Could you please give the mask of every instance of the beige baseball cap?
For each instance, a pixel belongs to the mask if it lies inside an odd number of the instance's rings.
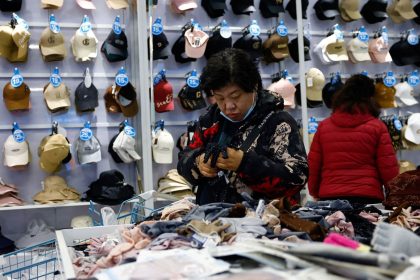
[[[311,100],[312,101],[322,101],[322,90],[325,84],[325,77],[321,71],[319,69],[315,68],[310,68],[307,73],[306,76],[306,89],[307,99]]]
[[[79,28],[71,39],[72,51],[76,61],[89,61],[97,57],[97,47],[98,41],[92,29],[87,32],[82,32]]]
[[[345,61],[349,60],[344,40],[337,40],[334,34],[333,33],[334,42],[328,41],[323,50],[323,51],[329,60],[333,62]]]
[[[23,26],[18,24],[15,27],[12,31],[12,39],[14,43],[14,44],[11,45],[11,50],[7,59],[11,62],[24,62],[27,60],[28,54],[29,42],[31,35],[28,30],[26,30]]]
[[[128,5],[128,0],[106,0],[106,3],[109,8],[114,9],[121,9],[128,8],[129,4]]]
[[[62,33],[56,33],[52,32],[50,28],[48,27],[43,30],[39,43],[39,47],[43,58],[45,62],[56,61],[60,61],[64,59],[66,55],[65,39]]]
[[[30,155],[28,142],[26,140],[20,143],[16,142],[13,136],[14,135],[10,135],[4,144],[4,165],[9,167],[24,166],[28,165],[30,161]]]
[[[369,53],[368,44],[367,42],[363,42],[359,39],[357,38],[353,38],[353,39],[349,41],[347,47],[348,55],[350,59],[353,63],[357,63],[367,61],[371,61],[371,59]]]
[[[401,23],[405,21],[406,21],[396,10],[396,4],[397,4],[399,0],[393,0],[389,6],[388,6],[386,10],[388,14],[391,18],[394,23]]]
[[[360,1],[361,0],[343,0],[339,1],[339,6],[340,14],[344,21],[352,21],[357,20],[362,18],[362,16],[359,11]]]
[[[417,15],[414,11],[413,7],[412,2],[411,0],[400,0],[396,1],[394,0],[394,2],[396,2],[394,11],[397,12],[400,16],[406,20],[410,20],[415,18],[418,16]]]
[[[41,169],[47,172],[53,173],[59,170],[63,161],[69,156],[70,150],[70,145],[65,137],[61,134],[52,134],[54,135],[49,135],[43,138],[38,149],[39,162]]]
[[[67,87],[64,83],[61,83],[58,87],[54,87],[51,83],[48,83],[44,88],[44,92],[43,92],[45,103],[46,101],[47,106],[50,111],[55,112],[60,110],[64,110],[68,109],[71,105],[70,99],[70,95],[69,91]]]
[[[62,7],[64,2],[64,0],[41,0],[41,5],[43,9],[58,9]]]

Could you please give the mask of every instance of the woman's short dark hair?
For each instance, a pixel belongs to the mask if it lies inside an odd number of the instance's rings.
[[[201,86],[207,95],[212,95],[212,90],[216,90],[224,87],[230,84],[235,84],[246,92],[253,92],[256,90],[262,90],[262,85],[261,76],[257,66],[252,59],[249,54],[242,50],[241,49],[229,48],[215,54],[211,56],[203,70],[200,78],[201,82]]]
[[[340,110],[351,114],[356,113],[367,113],[372,115],[378,117],[380,113],[380,110],[373,97],[375,92],[375,88],[374,81],[370,78],[361,74],[357,74],[350,77],[345,83],[341,90],[336,93],[333,98],[332,107],[333,111]]]

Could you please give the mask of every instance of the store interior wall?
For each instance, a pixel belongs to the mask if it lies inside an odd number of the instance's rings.
[[[25,82],[31,89],[31,101],[32,107],[29,111],[21,112],[9,112],[5,107],[4,102],[0,102],[0,140],[1,146],[11,133],[12,123],[16,120],[25,133],[30,146],[32,160],[28,168],[22,171],[15,171],[3,165],[3,158],[0,167],[0,175],[5,182],[17,185],[19,196],[29,204],[33,204],[32,196],[42,190],[41,181],[50,174],[46,173],[40,169],[37,151],[41,139],[51,132],[51,125],[54,120],[67,129],[67,136],[71,144],[75,142],[85,121],[91,121],[93,133],[101,143],[102,161],[96,164],[79,165],[73,144],[71,151],[73,156],[71,162],[63,166],[57,174],[65,178],[69,186],[74,187],[81,193],[86,191],[90,183],[98,178],[101,172],[111,169],[117,169],[123,173],[127,182],[137,189],[137,175],[135,164],[115,163],[107,151],[110,139],[118,132],[118,124],[126,118],[121,114],[113,114],[106,112],[103,96],[105,89],[114,82],[114,78],[120,67],[124,66],[127,70],[130,80],[136,80],[136,73],[131,73],[132,59],[130,54],[137,42],[131,42],[132,37],[131,19],[128,15],[129,11],[125,10],[112,10],[107,7],[105,1],[94,1],[97,9],[92,11],[80,8],[75,1],[64,1],[63,7],[57,10],[48,11],[41,8],[40,1],[23,1],[21,12],[16,13],[29,23],[31,36],[28,61],[23,63],[9,63],[4,57],[0,58],[0,83],[1,89],[9,80],[13,73],[13,68],[18,67]],[[34,218],[44,218],[48,225],[58,229],[69,227],[71,218],[78,215],[88,215],[87,206],[72,207],[40,209],[24,209],[3,211],[0,207],[0,223],[3,233],[12,236],[25,233],[27,222]],[[64,36],[67,55],[63,61],[55,62],[43,62],[38,45],[41,33],[48,24],[50,12],[54,14]],[[99,42],[97,46],[98,55],[95,60],[88,62],[76,62],[72,53],[70,40],[80,24],[85,14],[89,16],[95,34]],[[59,67],[63,82],[70,90],[71,108],[66,112],[50,114],[43,99],[42,88],[49,82],[49,77],[54,67]],[[100,46],[111,30],[116,15],[120,15],[122,23],[126,25],[125,31],[129,42],[129,56],[126,61],[110,63],[100,51]],[[84,71],[88,66],[93,79],[93,84],[97,87],[99,96],[99,105],[93,113],[81,113],[76,112],[74,101],[74,93],[77,86],[82,80]],[[6,24],[10,19],[11,13],[1,12],[0,17],[0,24]],[[136,121],[132,118],[131,123]]]

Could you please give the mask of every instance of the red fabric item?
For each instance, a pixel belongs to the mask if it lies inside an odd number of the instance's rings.
[[[308,158],[310,171],[308,185],[309,191],[312,196],[317,198],[350,197],[363,197],[384,200],[382,185],[397,176],[399,172],[397,158],[388,132],[384,123],[378,119],[368,114],[350,114],[342,112],[334,112],[332,116],[321,122],[312,142]]]

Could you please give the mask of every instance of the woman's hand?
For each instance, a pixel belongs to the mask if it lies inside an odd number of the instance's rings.
[[[219,170],[218,168],[212,168],[211,165],[211,157],[207,162],[207,163],[204,162],[205,154],[203,153],[204,154],[200,154],[196,159],[196,165],[199,171],[202,176],[211,178],[216,177]]]
[[[227,158],[224,158],[220,153],[215,166],[219,168],[220,169],[232,171],[236,171],[239,167],[243,158],[244,154],[245,153],[241,150],[227,147],[226,149],[227,151]]]

